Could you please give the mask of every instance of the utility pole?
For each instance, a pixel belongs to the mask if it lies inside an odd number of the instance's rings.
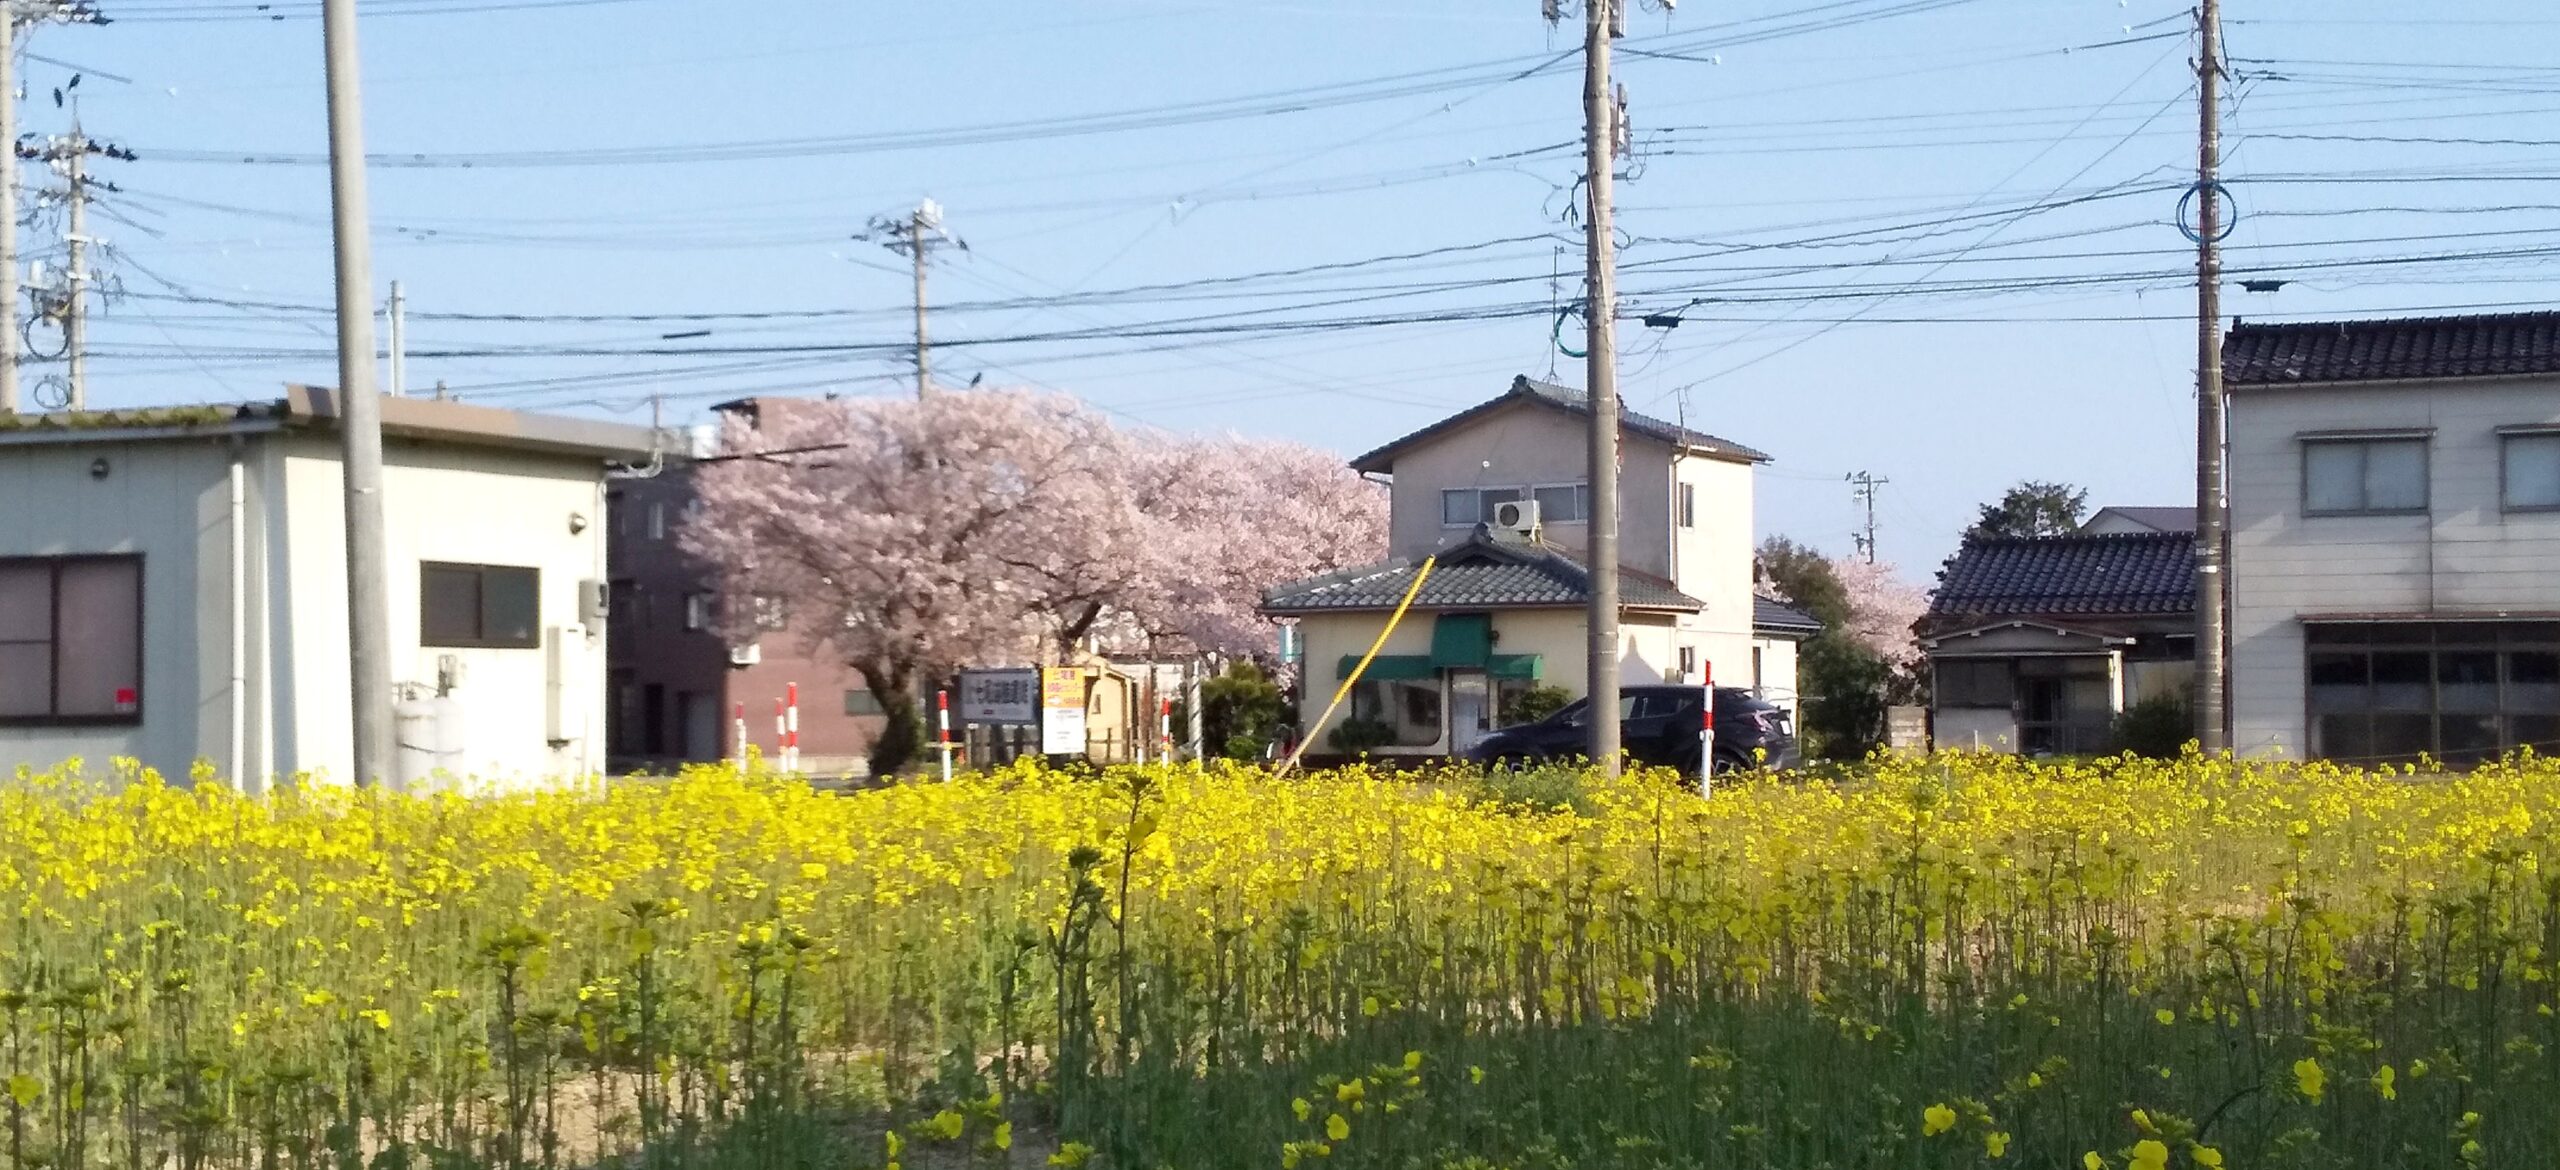
[[[941,207],[927,198],[913,211],[901,217],[875,217],[862,237],[911,258],[913,268],[916,384],[919,399],[931,392],[929,345],[927,326],[928,306],[927,285],[930,251],[937,246],[950,245],[966,250],[968,245],[949,234],[944,225]]]
[[[23,157],[44,162],[62,179],[62,187],[47,198],[61,201],[67,262],[59,285],[35,290],[41,318],[59,323],[66,339],[62,355],[67,363],[62,405],[73,412],[88,409],[86,329],[92,289],[101,284],[93,264],[91,246],[100,242],[89,234],[87,211],[96,191],[118,189],[89,175],[88,160],[92,155],[127,161],[135,157],[126,149],[86,137],[76,117],[71,133],[46,139],[41,146],[23,149]]]
[[[389,373],[388,394],[393,397],[405,397],[405,300],[401,281],[390,281],[386,318],[387,322],[389,357]]]
[[[1588,463],[1591,503],[1587,555],[1589,582],[1587,687],[1589,719],[1588,754],[1609,777],[1620,770],[1621,732],[1619,717],[1619,495],[1618,490],[1620,410],[1616,387],[1614,314],[1615,308],[1612,202],[1618,111],[1611,97],[1611,51],[1618,7],[1626,0],[1585,0],[1586,27],[1584,103],[1588,199],[1587,232],[1586,379],[1590,413]]]
[[[353,784],[369,787],[390,774],[393,752],[390,652],[380,404],[374,387],[373,299],[355,0],[322,0],[332,187],[339,381],[337,411],[342,440],[348,594]]]
[[[2204,753],[2218,753],[2228,748],[2227,573],[2227,493],[2225,479],[2225,403],[2222,365],[2219,285],[2221,278],[2220,91],[2223,69],[2219,0],[2200,0],[2199,23],[2200,139],[2195,203],[2197,208],[2199,365],[2197,453],[2197,738]]]
[[[68,409],[75,413],[87,410],[86,351],[87,288],[92,278],[87,266],[87,209],[89,197],[86,162],[87,144],[76,121],[65,164],[66,183],[67,302],[64,307],[69,389]]]
[[[23,288],[19,268],[17,231],[19,216],[19,79],[16,60],[21,30],[49,22],[104,24],[107,20],[83,0],[0,0],[0,416],[15,413],[21,408],[20,371],[22,352],[19,300]]]
[[[1846,477],[1846,481],[1853,485],[1853,495],[1863,505],[1865,517],[1863,529],[1854,537],[1856,551],[1870,565],[1877,563],[1877,531],[1876,508],[1878,488],[1892,482],[1887,478],[1879,478],[1863,470]]]

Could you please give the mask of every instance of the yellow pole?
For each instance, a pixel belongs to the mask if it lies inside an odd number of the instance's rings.
[[[1317,721],[1311,726],[1308,738],[1302,740],[1273,775],[1281,779],[1294,770],[1312,742],[1314,732],[1321,731],[1338,710],[1350,692],[1383,648],[1404,617],[1436,565],[1436,555],[1425,559],[1415,580],[1368,651],[1350,674],[1341,684],[1331,702]]]

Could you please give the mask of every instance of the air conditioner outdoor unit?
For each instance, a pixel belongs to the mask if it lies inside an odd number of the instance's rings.
[[[1511,500],[1495,503],[1490,525],[1497,534],[1522,540],[1533,539],[1537,536],[1540,525],[1539,505],[1533,500]]]
[[[761,643],[751,643],[730,647],[729,660],[731,666],[741,668],[758,665],[761,661]]]

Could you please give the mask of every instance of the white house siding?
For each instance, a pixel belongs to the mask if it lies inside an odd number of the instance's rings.
[[[2560,423],[2560,379],[2519,379],[2342,387],[2243,390],[2234,395],[2230,416],[2233,546],[2233,712],[2236,750],[2255,755],[2301,755],[2307,742],[2303,615],[2560,609],[2560,514],[2502,512],[2500,427]],[[2431,428],[2429,516],[2305,517],[2301,509],[2303,432]]]
[[[1716,674],[1720,686],[1747,686],[1757,689],[1765,699],[1785,709],[1793,723],[1801,724],[1801,698],[1798,687],[1798,655],[1801,643],[1793,638],[1755,638],[1751,643],[1752,656],[1743,663],[1757,662],[1757,675],[1738,673],[1734,666],[1722,665],[1726,660],[1717,658]]]
[[[1670,485],[1664,496],[1661,531],[1669,534],[1679,589],[1705,603],[1703,612],[1681,616],[1682,642],[1694,648],[1701,663],[1711,664],[1719,680],[1727,685],[1750,685],[1751,650],[1758,642],[1754,625],[1756,606],[1751,568],[1755,559],[1754,469],[1751,465],[1692,456],[1665,460],[1661,478],[1649,482]],[[1761,676],[1792,696],[1795,689],[1793,643],[1789,643],[1783,667],[1763,649]],[[1683,483],[1695,488],[1694,527],[1677,527],[1677,492]]]
[[[69,727],[0,727],[0,772],[14,772],[19,765],[45,770],[77,757],[96,775],[121,756],[181,769],[196,758],[222,759],[228,740],[227,534],[222,526],[228,506],[226,447],[219,439],[185,442],[110,442],[0,448],[0,557],[44,557],[89,554],[142,555],[143,629],[142,722],[132,725]],[[202,622],[209,611],[223,623],[207,631]],[[95,479],[90,468],[103,459],[107,477]]]

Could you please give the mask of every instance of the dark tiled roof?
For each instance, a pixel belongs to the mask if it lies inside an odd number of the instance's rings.
[[[2109,615],[2160,615],[2194,611],[2195,536],[2185,533],[1969,539],[1948,566],[1931,604],[1931,621],[1954,616]]]
[[[1583,392],[1523,377],[1516,378],[1507,393],[1420,429],[1354,459],[1350,466],[1365,473],[1390,473],[1395,458],[1409,448],[1516,403],[1525,402],[1586,417],[1590,414],[1589,399]],[[1770,456],[1751,448],[1661,419],[1622,410],[1622,431],[1688,448],[1714,458],[1753,463],[1770,462]]]
[[[1754,628],[1756,633],[1773,634],[1800,634],[1808,637],[1818,634],[1825,628],[1822,622],[1811,615],[1770,598],[1754,596]]]
[[[2235,326],[2225,338],[2224,359],[2226,385],[2236,388],[2343,382],[2449,379],[2560,373],[2560,311],[2471,316]]]
[[[1502,543],[1482,535],[1443,554],[1413,604],[1416,610],[1436,610],[1587,605],[1588,571],[1580,561],[1547,545]],[[1414,561],[1399,559],[1282,586],[1266,593],[1263,610],[1273,614],[1391,610],[1402,600],[1420,566]],[[1621,571],[1621,602],[1631,608],[1688,611],[1703,609],[1703,604],[1654,577]]]

